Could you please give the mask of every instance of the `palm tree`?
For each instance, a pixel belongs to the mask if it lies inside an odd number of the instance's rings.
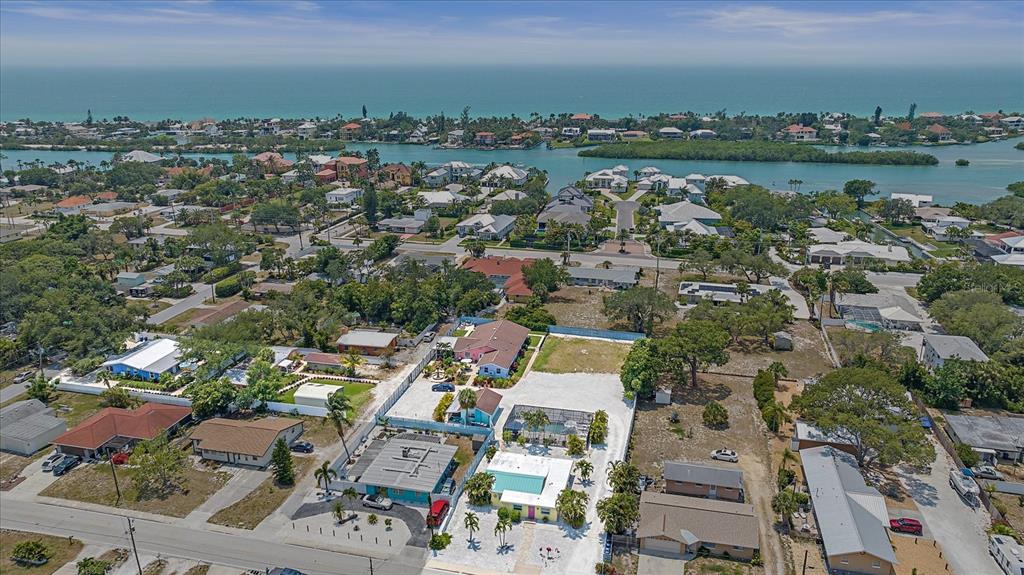
[[[505,535],[512,527],[512,522],[509,517],[499,519],[494,529],[494,535],[499,538],[499,548],[503,549],[507,546],[506,542]]]
[[[774,361],[768,366],[767,371],[772,374],[776,382],[780,379],[789,375],[788,370],[785,365],[778,361]]]
[[[363,364],[364,360],[361,356],[353,352],[350,352],[343,358],[342,363],[348,371],[353,377],[357,375],[359,366]]]
[[[567,488],[561,491],[556,501],[556,508],[561,518],[572,527],[578,529],[584,524],[586,516],[586,509],[589,498],[585,492],[572,490]]]
[[[573,469],[579,476],[582,482],[586,484],[590,482],[590,478],[593,471],[593,464],[588,460],[584,459],[580,459],[573,464]]]
[[[330,467],[330,461],[324,461],[321,466],[314,471],[314,476],[318,484],[322,482],[325,490],[325,495],[329,497],[331,493],[330,490],[330,483],[331,479],[338,479],[338,474],[334,469]]]
[[[459,407],[463,410],[462,419],[463,424],[469,425],[469,417],[468,410],[475,407],[477,402],[477,396],[475,391],[470,388],[464,388],[459,392],[458,397]]]
[[[544,428],[551,422],[544,411],[540,409],[535,409],[537,410],[528,411],[523,414],[523,420],[527,428],[531,429],[538,433],[543,437],[544,435]]]
[[[785,469],[787,467],[787,463],[791,461],[795,463],[797,459],[796,455],[787,447],[783,450],[782,456],[783,468]]]
[[[770,430],[774,432],[779,430],[783,422],[789,420],[785,407],[779,401],[770,401],[761,408],[762,417]]]
[[[347,447],[344,436],[345,427],[352,423],[350,412],[352,408],[350,397],[342,393],[334,393],[329,396],[326,406],[328,411],[322,423],[332,423],[343,444],[346,454],[346,461],[351,459],[351,455]]]
[[[466,511],[464,519],[464,526],[469,532],[469,537],[468,541],[472,546],[474,543],[473,533],[479,530],[480,526],[478,517],[473,511]]]

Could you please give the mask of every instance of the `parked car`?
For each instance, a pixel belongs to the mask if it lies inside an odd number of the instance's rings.
[[[380,494],[368,494],[362,497],[362,503],[365,508],[366,507],[383,510],[390,510],[394,503],[388,498]]]
[[[45,459],[42,464],[42,470],[45,472],[51,471],[56,465],[60,463],[65,456],[60,453],[54,453]]]
[[[455,388],[454,384],[446,382],[432,385],[431,390],[434,392],[454,392]]]
[[[735,451],[728,449],[723,448],[715,450],[711,454],[711,458],[715,460],[725,461],[730,462],[738,462],[739,456]]]
[[[291,443],[290,447],[291,451],[295,452],[306,453],[314,453],[314,448],[313,444],[307,441],[296,441]]]
[[[612,559],[612,544],[611,535],[607,533],[604,534],[603,555],[603,562],[610,562]]]
[[[32,377],[34,371],[30,370],[26,370],[19,373],[13,378],[13,383],[18,384],[22,383]]]
[[[81,462],[81,458],[74,455],[67,455],[56,465],[52,469],[53,476],[61,476],[78,466]]]
[[[1002,473],[996,470],[995,466],[987,465],[972,467],[970,470],[974,477],[985,479],[997,480],[1001,481],[1005,478]]]
[[[429,342],[433,341],[434,337],[436,336],[436,332],[430,331],[425,334],[424,341]]]
[[[449,509],[450,505],[448,501],[444,500],[436,500],[431,505],[426,521],[427,525],[435,528],[440,526]]]
[[[923,532],[923,526],[920,521],[910,518],[890,519],[890,529],[895,532],[906,533],[920,536]]]

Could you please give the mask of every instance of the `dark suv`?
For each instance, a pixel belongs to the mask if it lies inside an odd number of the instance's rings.
[[[82,461],[80,457],[73,455],[68,455],[57,464],[54,466],[52,472],[54,476],[61,476],[78,466]]]

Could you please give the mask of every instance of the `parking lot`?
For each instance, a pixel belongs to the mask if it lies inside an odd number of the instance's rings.
[[[604,479],[609,464],[624,457],[633,404],[624,400],[618,374],[557,374],[530,372],[512,388],[501,390],[503,414],[498,423],[498,438],[513,406],[517,404],[591,411],[604,410],[609,416],[607,444],[592,447],[586,456],[593,465],[593,482],[587,485],[578,484],[573,488],[585,491],[589,496],[587,521],[581,529],[573,529],[561,523],[553,524],[521,522],[505,536],[510,549],[499,554],[493,529],[498,517],[493,507],[470,507],[465,496],[457,503],[449,530],[452,535],[452,544],[434,558],[438,568],[448,565],[466,565],[493,572],[590,573],[601,556],[603,526],[596,515],[596,502],[611,492]],[[473,533],[478,546],[468,545],[468,532],[462,524],[466,511],[474,511],[480,520],[480,531]],[[565,457],[563,449],[553,447],[548,454],[553,457]]]
[[[431,421],[434,409],[445,393],[431,391],[431,386],[439,382],[428,379],[426,370],[423,375],[413,382],[407,390],[387,413],[387,417],[394,417],[407,418]],[[456,387],[456,397],[459,390],[466,386]]]

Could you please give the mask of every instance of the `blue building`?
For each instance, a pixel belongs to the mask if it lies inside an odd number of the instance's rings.
[[[383,444],[376,456],[371,452],[377,447],[375,441],[360,458],[373,457],[365,469],[358,472],[358,482],[366,486],[367,494],[381,494],[397,502],[430,505],[432,494],[440,494],[457,466],[455,459],[457,446],[432,442],[424,435],[423,440],[395,437]]]
[[[181,352],[177,341],[169,339],[161,338],[144,344],[121,357],[109,360],[103,363],[103,367],[109,370],[112,374],[146,380],[158,380],[163,373],[177,374],[180,370],[181,358]]]
[[[463,417],[467,410],[461,409],[457,400],[452,402],[448,409],[448,422],[462,423],[490,428],[494,426],[498,420],[502,411],[499,405],[503,397],[489,388],[485,388],[478,393],[475,407],[469,409],[467,421],[463,423]]]

